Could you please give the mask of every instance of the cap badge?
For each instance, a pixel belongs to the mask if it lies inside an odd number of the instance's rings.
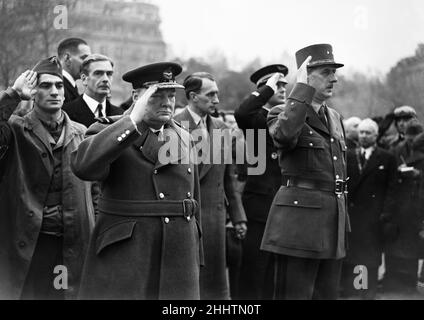
[[[172,71],[168,70],[169,71],[164,71],[163,73],[163,77],[164,79],[169,81],[172,80],[173,75]]]

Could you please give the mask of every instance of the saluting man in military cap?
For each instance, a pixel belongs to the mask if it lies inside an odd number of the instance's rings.
[[[82,181],[73,174],[70,168],[71,153],[84,138],[86,127],[70,120],[62,108],[64,97],[64,89],[62,67],[55,56],[38,62],[36,66],[20,75],[13,86],[0,94],[0,295],[0,299],[53,299],[76,298],[81,273],[90,233],[94,226],[94,212],[91,191],[91,183]],[[23,117],[12,115],[20,100],[34,100],[34,109]],[[58,269],[61,274],[60,281],[54,279],[59,276]],[[54,285],[61,282],[63,286]]]
[[[336,70],[344,65],[334,61],[332,47],[327,44],[318,44],[301,49],[296,54],[297,65],[299,69],[296,84],[288,99],[287,104],[274,107],[268,115],[269,131],[279,151],[279,160],[282,176],[282,184],[274,199],[267,221],[261,248],[276,254],[275,299],[337,299],[342,259],[346,252],[346,231],[349,227],[346,209],[346,146],[341,116],[333,109],[327,106],[326,101],[332,97],[334,85],[337,81]]]
[[[272,274],[273,266],[271,254],[260,250],[260,246],[269,210],[273,199],[281,184],[281,175],[278,160],[277,149],[274,145],[271,137],[268,132],[267,123],[267,116],[272,107],[286,103],[286,91],[288,68],[281,64],[267,65],[251,74],[250,80],[257,86],[257,90],[253,92],[244,100],[235,112],[235,117],[238,125],[243,131],[246,137],[246,130],[253,130],[255,139],[251,144],[245,146],[257,156],[259,149],[258,145],[265,143],[265,141],[258,141],[260,136],[259,131],[263,131],[266,137],[266,164],[265,172],[261,175],[248,175],[242,198],[249,224],[249,230],[243,243],[242,266],[241,264],[240,278],[239,299],[268,299],[272,297]]]
[[[203,258],[200,238],[199,183],[196,162],[190,158],[190,134],[179,127],[173,119],[176,89],[184,87],[176,82],[174,77],[182,71],[181,65],[165,62],[147,65],[125,73],[122,79],[132,83],[134,104],[125,115],[105,118],[91,126],[87,132],[87,138],[73,155],[73,171],[82,179],[101,182],[102,196],[99,201],[99,214],[91,240],[83,274],[80,297],[84,299],[199,299],[199,271]],[[162,163],[158,153],[165,142],[163,138],[166,130],[166,135],[178,144],[178,154],[170,154],[171,163]]]

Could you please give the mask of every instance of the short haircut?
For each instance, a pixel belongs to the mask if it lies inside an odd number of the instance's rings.
[[[369,128],[373,130],[377,135],[379,131],[379,129],[378,124],[373,120],[369,118],[366,118],[359,123],[358,127],[358,131],[365,127],[365,128]]]
[[[212,81],[216,81],[215,80],[211,74],[206,72],[195,72],[185,78],[183,85],[185,88],[185,94],[187,99],[190,99],[190,92],[192,92],[199,93],[201,90],[203,81],[201,80],[204,79],[208,79]]]
[[[77,50],[79,45],[82,44],[87,45],[86,41],[80,38],[68,38],[61,41],[58,46],[57,52],[60,59],[65,55],[66,51],[70,51],[74,54]]]
[[[89,73],[89,67],[91,63],[101,61],[109,61],[113,68],[114,64],[113,61],[108,57],[104,55],[98,54],[92,54],[88,56],[87,56],[82,63],[80,72],[83,74],[88,75]]]

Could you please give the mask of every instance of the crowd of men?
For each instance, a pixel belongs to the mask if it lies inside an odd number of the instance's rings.
[[[328,104],[337,81],[336,71],[344,65],[335,61],[331,44],[318,44],[302,48],[296,53],[297,75],[293,90],[288,97],[286,91],[288,68],[281,64],[268,65],[254,72],[249,78],[257,87],[232,114],[218,114],[219,86],[213,75],[200,70],[186,77],[181,85],[176,79],[183,69],[178,63],[162,62],[141,66],[124,74],[123,80],[132,84],[131,99],[119,107],[110,103],[114,63],[108,56],[91,52],[90,45],[80,38],[68,38],[58,45],[57,56],[43,59],[19,76],[11,87],[0,93],[0,262],[0,299],[196,299],[209,300],[246,299],[336,299],[341,295],[375,299],[378,289],[396,292],[415,292],[418,280],[418,262],[424,255],[423,201],[424,197],[424,129],[412,107],[402,105],[384,119],[345,119]],[[257,155],[263,151],[264,172],[252,175],[248,155]],[[176,90],[183,90],[188,105],[175,112]],[[383,256],[385,269],[384,280],[378,278]],[[397,135],[389,139],[390,126],[397,128]],[[84,91],[76,87],[79,79]],[[240,152],[244,161],[238,162]]]

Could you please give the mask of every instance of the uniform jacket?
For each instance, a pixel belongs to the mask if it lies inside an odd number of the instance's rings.
[[[420,175],[415,177],[408,173],[402,173],[397,170],[396,191],[394,198],[398,205],[393,215],[392,221],[397,225],[399,234],[396,240],[387,244],[385,251],[387,255],[408,259],[418,259],[424,257],[424,249],[423,244],[418,235],[423,225],[424,217],[423,185],[424,159],[424,144],[421,139],[413,143],[411,143],[406,140],[395,147],[394,152],[398,165],[403,163],[420,171]]]
[[[225,203],[227,198],[229,204],[228,209],[230,220],[234,223],[246,221],[246,217],[242,206],[240,197],[235,188],[236,184],[235,177],[232,173],[234,170],[234,164],[225,164],[222,161],[221,164],[199,164],[199,170],[201,195],[202,228],[204,237],[203,240],[205,259],[205,267],[201,269],[201,276],[200,280],[201,288],[201,299],[228,299],[229,295],[228,283],[226,277],[225,242],[226,208]],[[189,127],[185,128],[191,132],[197,127],[187,108],[174,117],[176,121],[184,122],[188,122]],[[213,130],[222,130],[227,128],[224,122],[216,118],[208,116],[206,125],[212,139]],[[211,150],[217,150],[216,147],[211,140],[210,146]],[[221,154],[225,154],[224,145],[217,147],[221,149]]]
[[[360,170],[358,162],[358,149],[348,150],[347,172],[349,177],[348,184],[348,192],[349,214],[352,232],[349,235],[349,249],[347,253],[347,261],[351,264],[377,268],[381,261],[381,255],[383,251],[383,244],[384,240],[382,232],[383,223],[390,220],[396,208],[395,198],[396,192],[395,186],[396,182],[396,161],[394,156],[384,149],[377,147],[366,162],[365,167]]]
[[[65,93],[65,97],[64,104],[71,102],[79,97],[79,93],[77,89],[72,85],[66,77],[63,77],[64,89]]]
[[[165,130],[178,144],[179,152],[171,154],[171,162],[167,164],[159,161],[159,152],[166,141],[159,141],[157,136],[144,124],[139,127],[140,135],[136,130],[129,116],[117,116],[114,123],[94,123],[87,132],[87,138],[73,154],[72,164],[75,174],[82,179],[93,181],[100,181],[102,196],[99,201],[99,213],[90,243],[83,274],[80,297],[86,299],[199,299],[199,271],[202,258],[200,236],[201,231],[199,209],[190,220],[182,216],[176,216],[174,211],[170,210],[161,216],[135,216],[128,213],[129,209],[122,208],[122,203],[140,203],[144,214],[150,210],[146,200],[157,210],[161,209],[165,210],[170,203],[187,199],[199,199],[199,186],[197,168],[189,156],[188,147],[190,140],[189,133],[181,129],[172,121],[165,125]],[[107,211],[104,206],[111,202],[118,202],[114,212]]]
[[[279,150],[279,164],[283,176],[296,177],[316,181],[326,181],[330,184],[337,179],[346,179],[346,147],[341,116],[334,109],[328,108],[327,118],[329,125],[329,130],[324,126],[310,104],[315,91],[312,87],[304,84],[297,84],[288,99],[287,105],[280,105],[273,108],[268,115],[268,122],[270,134]],[[308,258],[341,258],[345,256],[345,234],[349,226],[346,208],[346,198],[345,194],[337,196],[333,192],[293,187],[281,186],[275,197],[269,214],[261,247],[264,250],[280,254]]]
[[[47,131],[32,111],[24,117],[10,116],[21,100],[11,88],[0,94],[0,163],[0,229],[0,298],[15,299],[19,298],[28,272],[41,227],[42,221],[44,204],[53,172],[53,157]],[[70,155],[83,139],[85,130],[83,126],[70,120],[65,114],[64,126],[65,136],[62,161],[63,189],[64,245],[63,250],[64,264],[68,270],[68,281],[69,289],[64,293],[69,299],[76,296],[90,232],[94,225],[94,214],[91,193],[91,183],[82,181],[73,174],[70,168]]]
[[[253,145],[247,145],[247,148],[253,149],[256,156],[258,149],[258,131],[263,129],[266,133],[266,167],[265,172],[261,175],[248,175],[243,194],[243,202],[249,221],[257,221],[265,224],[272,201],[281,184],[281,172],[278,163],[278,156],[277,149],[274,145],[273,141],[269,134],[267,124],[267,118],[269,111],[263,107],[274,94],[274,91],[269,87],[265,85],[253,93],[243,102],[235,113],[235,118],[240,129],[242,129],[246,138],[246,130],[249,129],[253,130],[255,138]]]
[[[96,121],[95,116],[90,109],[84,100],[82,94],[74,100],[64,105],[63,109],[69,116],[72,120],[80,123],[86,126],[87,128]],[[120,115],[124,112],[122,109],[113,105],[106,99],[106,116],[111,116]]]

